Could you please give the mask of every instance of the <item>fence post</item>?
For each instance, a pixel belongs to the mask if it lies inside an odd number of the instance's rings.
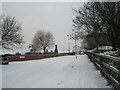
[[[104,75],[104,74],[102,70],[103,68],[103,58],[104,57],[100,56],[100,72],[103,77]]]
[[[118,77],[118,79],[119,85],[117,86],[118,90],[120,89],[120,74],[117,75]],[[119,72],[120,73],[120,62],[117,63],[117,64]],[[119,60],[120,60],[120,59],[119,58]]]
[[[93,57],[94,59],[93,54],[93,53],[91,53],[91,60],[93,63]]]
[[[96,62],[95,57],[96,59],[96,54],[93,54],[93,63],[96,69]]]

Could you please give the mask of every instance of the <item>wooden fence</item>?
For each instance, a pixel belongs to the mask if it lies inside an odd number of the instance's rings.
[[[85,53],[87,54],[89,59],[92,61],[98,71],[99,69],[102,75],[103,76],[108,80],[109,84],[113,85],[113,87],[114,87],[118,90],[120,89],[120,58],[110,56],[106,56],[93,53],[89,52]]]

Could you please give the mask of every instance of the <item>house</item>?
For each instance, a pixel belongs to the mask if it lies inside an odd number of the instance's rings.
[[[74,46],[73,47],[73,52],[76,52],[74,53],[79,54],[81,50],[80,46],[76,45]]]
[[[84,49],[77,45],[76,44],[73,48],[73,52],[77,53],[75,54],[80,54],[80,52],[85,52],[85,49]]]

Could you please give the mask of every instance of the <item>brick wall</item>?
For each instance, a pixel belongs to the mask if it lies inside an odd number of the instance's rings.
[[[15,61],[22,61],[35,60],[39,59],[48,58],[60,56],[62,55],[56,54],[49,54],[47,55],[28,55],[14,56],[8,56],[8,59],[10,62]]]

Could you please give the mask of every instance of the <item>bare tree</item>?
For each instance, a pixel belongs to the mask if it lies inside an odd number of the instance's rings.
[[[99,40],[99,33],[103,33],[104,35],[104,33],[108,35],[113,47],[113,50],[116,50],[116,47],[120,48],[120,30],[119,32],[120,28],[120,2],[88,2],[88,3],[84,5],[83,9],[74,10],[77,14],[75,18],[73,19],[74,27],[78,29],[80,32],[80,37],[84,37],[84,39],[87,35],[92,34],[95,39],[97,45],[97,47],[100,41]]]
[[[87,2],[89,3],[83,5],[85,6],[81,9],[76,10],[74,9],[73,9],[77,14],[75,18],[74,20],[73,18],[73,21],[74,25],[73,23],[74,28],[77,28],[78,32],[78,37],[82,38],[82,39],[86,38],[87,35],[92,34],[95,39],[97,45],[95,46],[97,46],[97,50],[98,50],[99,42],[98,44],[99,40],[99,35],[98,37],[99,34],[97,33],[101,33],[101,20],[98,16],[98,12],[97,14],[96,10],[94,6],[94,3],[91,3]]]
[[[116,50],[117,47],[120,48],[120,2],[98,2],[94,4],[94,5],[96,9],[99,14],[100,19],[101,17],[102,22],[105,26],[107,31],[107,33],[109,37],[113,47],[113,50]]]
[[[24,43],[22,34],[21,33],[21,29],[22,31],[21,25],[15,18],[15,17],[8,16],[2,15],[0,17],[0,34],[1,38],[0,43],[0,47],[1,45],[3,49],[13,50],[13,47],[18,47],[18,45],[22,45],[20,44]]]
[[[41,30],[37,31],[37,32],[34,37],[33,40],[32,44],[34,49],[38,51],[39,50],[44,50],[44,54],[46,50],[46,48],[50,48],[54,43],[54,38],[52,33],[50,32],[46,32],[42,30]]]

